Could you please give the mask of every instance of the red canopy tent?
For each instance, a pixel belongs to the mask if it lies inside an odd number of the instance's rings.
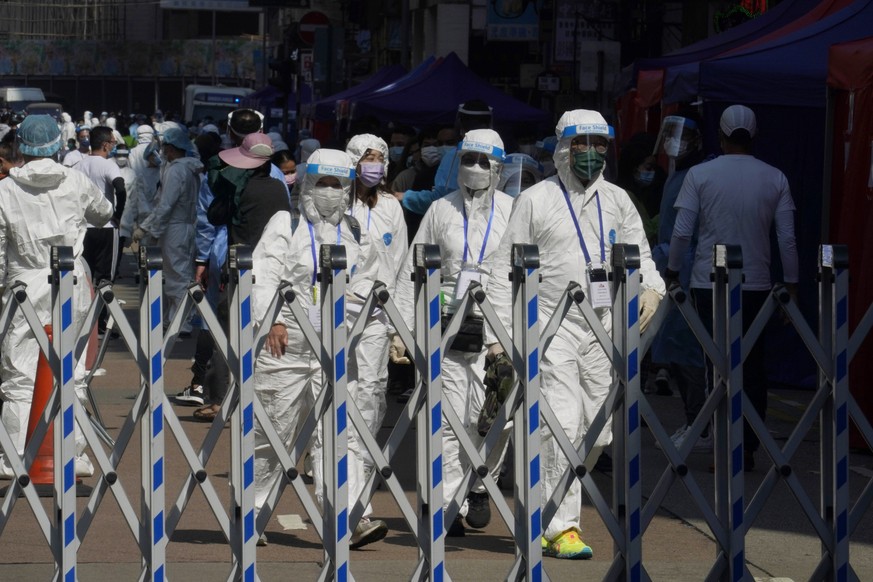
[[[832,142],[830,171],[830,197],[829,212],[829,234],[822,239],[848,245],[851,274],[849,304],[850,329],[854,330],[873,301],[873,245],[868,244],[873,230],[873,36],[861,40],[833,45],[829,51],[828,85],[829,89],[829,118],[832,129]],[[873,392],[870,381],[873,376],[873,341],[868,339],[857,352],[850,367],[850,380],[851,392],[868,420],[873,420]],[[864,447],[865,443],[858,432],[852,432],[851,446]],[[867,448],[873,448],[873,443],[866,443]]]

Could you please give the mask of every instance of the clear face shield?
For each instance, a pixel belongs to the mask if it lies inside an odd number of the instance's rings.
[[[699,130],[696,123],[688,118],[677,116],[669,116],[664,118],[653,155],[657,155],[663,149],[664,154],[673,159],[679,159],[692,150],[699,135]]]
[[[544,170],[541,164],[528,155],[524,154],[512,154],[507,157],[501,172],[502,180],[501,178],[499,189],[513,198],[518,196],[522,192],[540,181],[543,176]]]

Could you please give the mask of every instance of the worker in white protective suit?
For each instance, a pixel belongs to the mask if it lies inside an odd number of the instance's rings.
[[[611,248],[616,242],[639,245],[642,280],[640,329],[645,330],[665,292],[664,283],[655,268],[639,214],[624,190],[606,181],[602,175],[613,132],[599,112],[587,110],[567,111],[560,119],[556,128],[558,143],[553,158],[558,173],[522,192],[517,199],[497,256],[489,297],[507,329],[511,329],[511,284],[508,277],[512,244],[538,244],[542,281],[539,287],[539,322],[549,321],[571,281],[580,282],[606,330],[611,331],[611,299],[608,278],[611,262]],[[614,384],[615,378],[609,359],[578,309],[572,308],[568,313],[552,342],[543,354],[540,366],[543,395],[572,443],[578,447]],[[581,539],[580,519],[581,503],[581,484],[575,480],[552,520],[544,525],[543,554],[560,558],[587,559],[594,553]],[[543,426],[541,446],[543,502],[548,500],[569,464],[550,430]],[[611,423],[607,422],[586,460],[586,466],[591,470],[603,448],[611,442]],[[499,344],[493,343],[488,351],[503,351]]]
[[[159,143],[156,137],[154,129],[148,125],[139,125],[137,132],[137,144],[130,150],[129,165],[141,178],[144,199],[153,202],[160,176],[160,168],[161,162],[159,152]]]
[[[362,134],[351,137],[345,152],[356,162],[355,196],[349,212],[369,234],[379,264],[375,279],[386,284],[389,292],[393,294],[395,280],[408,248],[406,225],[401,205],[385,188],[389,154],[388,147],[383,139],[371,134]],[[387,410],[386,396],[388,376],[389,328],[387,317],[381,310],[377,310],[368,322],[349,365],[349,393],[354,400],[371,433],[377,435]],[[366,450],[361,450],[365,465],[364,474],[368,477],[373,468],[372,458]],[[357,314],[349,312],[349,319],[357,321]]]
[[[86,268],[82,259],[83,241],[88,223],[106,223],[114,213],[112,205],[99,188],[82,173],[65,167],[51,160],[61,146],[61,135],[56,121],[48,115],[30,115],[21,123],[17,134],[18,146],[25,162],[24,166],[10,169],[8,179],[0,181],[0,286],[7,290],[17,281],[25,282],[27,294],[42,325],[51,324],[50,250],[52,246],[71,246],[75,255],[74,274],[77,282],[73,297],[73,324],[77,329],[83,324],[90,302],[90,293],[86,285]],[[14,315],[11,324],[0,345],[0,397],[3,401],[2,421],[19,455],[23,453],[33,394],[39,349],[37,341],[19,309]],[[84,451],[85,441],[76,430],[77,455],[75,466],[77,476],[93,475],[93,467]],[[85,402],[85,358],[77,362],[74,373],[77,396]],[[13,452],[5,451],[0,459],[0,476],[12,477],[11,469],[4,458]]]
[[[130,151],[124,146],[117,148],[114,159],[118,167],[125,184],[125,190],[127,194],[127,199],[119,226],[120,248],[124,248],[130,245],[134,229],[153,211],[152,201],[144,198],[141,177],[129,166],[129,157]],[[140,244],[154,245],[156,241],[150,240],[140,240]]]
[[[66,112],[62,112],[62,125],[61,130],[62,148],[66,147],[69,140],[76,138],[76,126],[72,121],[70,114]]]
[[[312,154],[302,183],[300,199],[301,221],[292,234],[291,215],[288,211],[277,212],[269,221],[253,254],[254,283],[252,294],[253,314],[256,321],[263,321],[270,303],[280,283],[286,281],[292,283],[297,299],[316,330],[321,333],[318,258],[322,244],[341,244],[346,249],[348,281],[345,304],[356,304],[359,312],[364,297],[370,292],[378,269],[375,250],[368,234],[347,212],[352,198],[356,164],[345,152],[322,148]],[[315,398],[326,385],[320,365],[290,309],[286,305],[271,328],[255,366],[254,380],[255,392],[288,450],[294,443],[301,419],[307,414]],[[267,503],[270,492],[282,474],[279,462],[260,424],[255,422],[255,505],[259,512]],[[363,487],[359,445],[353,431],[348,432],[349,457],[359,457],[348,462],[348,484],[350,500],[356,499]],[[382,539],[388,531],[384,521],[364,519],[354,527],[350,547],[359,547]],[[313,456],[316,500],[324,506],[324,492],[321,430],[315,433]],[[260,535],[259,545],[266,545],[266,536]]]
[[[161,169],[160,187],[155,199],[155,209],[133,232],[133,240],[138,242],[146,236],[155,237],[161,249],[163,261],[165,324],[169,325],[186,296],[188,286],[194,277],[196,209],[203,165],[197,155],[196,148],[188,138],[187,131],[171,127],[162,137],[162,156],[166,160]],[[190,331],[190,325],[186,322],[181,331]]]
[[[426,212],[396,281],[396,304],[407,321],[412,322],[414,317],[414,288],[411,277],[415,244],[439,244],[441,254],[442,308],[443,326],[452,317],[471,282],[479,282],[487,292],[493,281],[493,260],[507,225],[513,204],[512,198],[496,189],[505,156],[504,145],[499,135],[491,129],[476,129],[466,133],[459,147],[458,189],[433,203]],[[485,398],[484,375],[486,356],[484,345],[484,323],[477,309],[464,320],[470,327],[482,330],[474,341],[455,341],[445,353],[441,366],[443,407],[452,409],[463,423],[468,436],[477,447],[484,441],[477,429],[477,421]],[[458,437],[443,418],[443,473],[444,507],[448,507],[450,501],[462,483],[464,473],[470,466],[467,456],[461,453]],[[482,481],[477,481],[446,533],[452,537],[464,535],[463,517],[469,527],[483,529],[490,522],[490,502]],[[508,431],[504,431],[501,441],[486,461],[494,479],[499,476],[500,464]],[[391,340],[399,354],[404,352],[402,344],[397,337]]]

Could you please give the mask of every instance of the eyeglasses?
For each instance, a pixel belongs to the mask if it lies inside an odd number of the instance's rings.
[[[484,169],[490,169],[490,161],[486,155],[477,153],[466,153],[461,158],[461,164],[465,166],[471,167],[477,164]]]
[[[592,141],[594,142],[582,141],[586,138],[581,139],[577,138],[571,144],[570,148],[572,152],[587,153],[592,148],[599,154],[605,154],[608,150],[608,143],[604,143],[603,141]]]

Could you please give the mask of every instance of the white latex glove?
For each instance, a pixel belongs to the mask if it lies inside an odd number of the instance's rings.
[[[145,231],[140,227],[136,227],[132,233],[132,237],[133,241],[138,242],[147,235],[146,231]]]
[[[660,295],[652,289],[644,289],[640,296],[640,314],[639,319],[640,329],[640,333],[643,333],[646,329],[656,311],[661,299]]]
[[[496,341],[496,343],[489,345],[486,356],[492,358],[496,358],[499,354],[504,353],[504,350],[500,343]]]
[[[405,356],[406,349],[404,344],[399,335],[400,334],[392,334],[389,350],[389,357],[390,361],[396,364],[406,365],[411,364],[411,360]]]

